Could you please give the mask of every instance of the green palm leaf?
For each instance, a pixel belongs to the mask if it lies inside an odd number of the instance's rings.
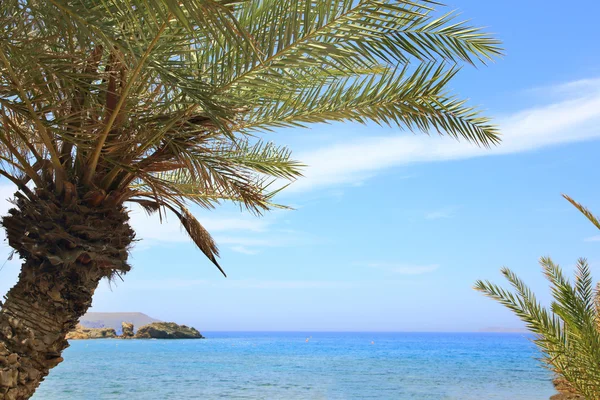
[[[292,159],[289,149],[262,141],[261,134],[274,128],[336,121],[373,122],[416,131],[445,134],[486,146],[499,143],[500,135],[490,120],[449,91],[449,84],[463,64],[487,63],[502,53],[497,39],[459,19],[455,13],[438,13],[436,2],[425,0],[270,0],[248,1],[212,0],[73,0],[5,0],[0,3],[0,174],[15,183],[26,196],[36,196],[28,185],[51,190],[67,199],[74,193],[83,196],[100,193],[99,198],[118,202],[137,202],[151,210],[172,209],[205,255],[216,264],[217,249],[185,207],[189,202],[210,208],[229,200],[257,214],[279,206],[273,198],[286,183],[301,177],[302,164]]]
[[[487,281],[477,281],[474,288],[507,307],[526,323],[528,329],[536,335],[535,342],[543,353],[546,366],[566,379],[572,387],[587,398],[594,399],[600,397],[600,336],[598,308],[593,305],[593,286],[589,267],[585,259],[580,259],[577,264],[577,272],[574,286],[564,275],[560,267],[544,256],[540,261],[546,277],[550,281],[553,300],[549,310],[540,304],[531,290],[511,271],[505,268],[501,271],[515,290],[515,294]]]

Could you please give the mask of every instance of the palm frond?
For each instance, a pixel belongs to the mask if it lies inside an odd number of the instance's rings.
[[[501,136],[488,118],[449,91],[449,84],[463,64],[485,64],[502,53],[497,39],[450,13],[438,13],[438,3],[428,0],[270,0],[248,1],[214,0],[0,0],[0,174],[14,182],[28,195],[35,195],[28,185],[53,190],[58,197],[99,192],[116,202],[137,201],[149,211],[172,207],[179,213],[182,224],[197,237],[203,252],[214,262],[216,255],[199,226],[184,210],[188,202],[210,208],[229,200],[258,215],[277,206],[274,197],[287,182],[301,177],[302,163],[292,160],[289,149],[262,140],[258,135],[279,127],[298,126],[335,121],[374,122],[427,133],[438,132],[486,146],[497,144]]]
[[[456,69],[445,70],[444,65],[424,64],[411,73],[405,69],[401,71],[387,70],[381,73],[352,78],[337,80],[332,83],[326,81],[320,86],[307,87],[296,92],[280,92],[278,97],[264,101],[261,106],[248,115],[247,120],[241,123],[240,129],[257,130],[275,127],[302,126],[306,124],[333,121],[352,121],[363,123],[368,121],[426,132],[433,131],[487,146],[495,144],[501,140],[496,127],[492,125],[489,119],[478,116],[476,109],[466,106],[464,102],[448,94],[446,88],[448,81],[457,73]]]
[[[591,211],[565,194],[563,194],[563,197],[568,201],[584,215],[593,225],[599,229],[600,229],[600,219],[594,215]]]
[[[600,366],[597,361],[600,357],[600,330],[598,326],[598,308],[593,306],[592,278],[586,261],[582,259],[578,260],[575,286],[571,285],[568,279],[564,276],[560,267],[544,256],[540,261],[545,275],[551,284],[553,299],[550,310],[540,304],[531,290],[511,271],[505,268],[501,271],[516,291],[515,294],[487,281],[477,281],[474,288],[507,307],[519,317],[536,336],[535,342],[543,353],[546,366],[565,378],[577,392],[589,398],[598,398],[600,394]]]
[[[390,65],[405,64],[411,59],[428,62],[441,58],[451,62],[465,61],[473,64],[474,60],[485,61],[501,53],[499,42],[478,29],[456,21],[453,12],[436,18],[431,15],[435,2],[425,1],[368,0],[357,2],[346,0],[332,0],[315,2],[291,0],[287,1],[269,0],[260,2],[249,3],[240,10],[240,22],[255,39],[263,54],[261,58],[252,57],[245,59],[241,70],[224,69],[215,75],[219,77],[220,85],[226,88],[245,87],[281,79],[288,82],[287,69],[310,68],[327,69],[350,72],[356,69],[376,66],[380,61]],[[237,56],[226,49],[215,48],[211,54],[210,67],[218,67],[214,60],[224,61]]]
[[[576,268],[575,285],[576,293],[579,299],[584,306],[585,310],[590,313],[593,313],[594,303],[594,290],[593,281],[589,265],[586,259],[582,258],[578,260]]]

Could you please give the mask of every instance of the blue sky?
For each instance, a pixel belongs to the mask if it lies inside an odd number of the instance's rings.
[[[453,90],[485,108],[501,127],[505,143],[490,151],[446,138],[422,136],[387,128],[349,124],[319,125],[309,130],[286,129],[267,135],[268,139],[292,147],[295,157],[309,165],[304,177],[277,200],[295,207],[295,211],[277,211],[257,219],[229,205],[211,213],[197,210],[201,220],[221,245],[221,262],[230,277],[225,280],[182,233],[174,218],[164,225],[132,209],[132,222],[142,240],[132,252],[133,270],[118,285],[101,284],[94,301],[94,311],[141,311],[159,319],[191,324],[202,330],[474,331],[488,327],[521,328],[522,324],[506,310],[470,289],[476,279],[484,278],[503,283],[498,270],[504,265],[514,269],[547,302],[548,290],[536,260],[548,254],[570,272],[578,256],[588,258],[596,275],[600,279],[600,233],[559,195],[566,192],[600,214],[597,159],[600,152],[600,67],[595,16],[600,12],[600,4],[592,0],[578,2],[577,9],[554,6],[540,0],[491,2],[471,0],[447,0],[476,24],[486,26],[505,42],[506,57],[487,67],[465,68],[453,83]],[[20,264],[15,260],[6,262],[0,273],[0,294],[4,294],[16,280]],[[0,196],[8,198],[12,189],[5,184],[0,187]],[[3,260],[10,250],[3,243],[0,253]]]

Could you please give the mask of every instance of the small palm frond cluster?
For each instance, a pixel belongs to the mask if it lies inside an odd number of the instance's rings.
[[[564,378],[572,389],[589,399],[600,399],[600,282],[595,289],[589,266],[585,258],[577,261],[575,279],[572,283],[563,273],[560,267],[549,258],[543,257],[540,261],[545,275],[550,283],[553,300],[549,309],[540,304],[531,290],[509,268],[503,268],[502,273],[513,287],[514,293],[486,281],[476,281],[475,289],[496,300],[514,312],[536,336],[535,342],[544,355],[544,362],[553,371]],[[564,197],[600,229],[599,221],[589,210],[565,195]]]
[[[299,176],[302,165],[291,159],[289,149],[264,142],[256,135],[274,128],[304,126],[311,123],[335,121],[373,122],[428,132],[438,132],[486,146],[499,142],[499,134],[488,119],[449,92],[448,85],[460,64],[485,63],[501,53],[498,40],[449,14],[436,17],[433,0],[265,0],[243,1],[217,0],[4,0],[0,2],[0,174],[17,185],[27,195],[32,187],[51,187],[58,195],[89,194],[101,200],[110,198],[114,203],[137,202],[150,212],[168,209],[175,213],[194,240],[211,260],[215,261],[216,247],[210,236],[185,207],[189,202],[210,208],[223,201],[232,201],[258,214],[273,207],[273,180],[293,180]]]

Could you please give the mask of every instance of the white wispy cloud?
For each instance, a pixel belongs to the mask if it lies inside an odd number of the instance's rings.
[[[434,162],[522,152],[563,143],[587,140],[600,137],[600,79],[587,79],[555,85],[543,90],[554,93],[555,102],[514,113],[498,121],[503,135],[503,142],[497,147],[486,149],[464,142],[458,142],[447,137],[429,137],[422,135],[398,134],[397,129],[389,131],[388,135],[372,136],[368,135],[298,154],[296,158],[310,166],[304,172],[305,177],[300,179],[288,188],[289,192],[305,191],[343,184],[356,185],[391,168],[417,163]],[[228,245],[231,250],[241,252],[256,252],[259,247],[288,246],[307,241],[300,235],[283,234],[275,230],[276,218],[262,219],[242,214],[238,216],[216,213],[203,213],[199,218],[201,222],[211,233],[215,233],[220,244]],[[190,241],[175,216],[171,215],[161,224],[157,216],[148,217],[140,208],[132,207],[131,223],[138,235],[148,243],[177,243]],[[12,185],[4,183],[0,186],[0,213],[5,214],[10,206],[4,199],[12,196],[14,189]],[[429,219],[448,217],[447,210],[434,210],[425,216]],[[338,132],[340,139],[344,139],[343,132]]]
[[[558,95],[576,97],[583,93],[589,93],[594,90],[600,90],[600,78],[586,78],[565,82],[561,82],[551,85],[546,85],[529,89],[525,91],[546,97],[549,95]]]
[[[497,121],[502,133],[502,144],[488,150],[466,142],[458,142],[448,137],[428,137],[424,135],[413,135],[389,130],[390,134],[382,136],[365,135],[356,139],[342,142],[296,155],[297,159],[308,165],[304,172],[305,177],[300,179],[288,188],[289,192],[305,191],[342,184],[356,184],[362,182],[387,169],[417,163],[446,161],[486,156],[523,152],[557,144],[587,140],[600,137],[600,79],[591,79],[562,84],[554,86],[555,92],[562,94],[555,102],[523,110],[504,117]],[[340,138],[344,137],[340,131]]]
[[[195,212],[196,216],[204,227],[212,234],[219,245],[226,246],[233,251],[250,255],[259,253],[259,248],[291,246],[311,242],[307,236],[301,232],[273,228],[279,218],[285,212],[272,212],[267,217],[259,218],[247,213],[236,214],[215,212]],[[137,203],[129,206],[130,214],[130,223],[136,234],[136,238],[142,240],[133,248],[138,251],[148,249],[156,245],[163,245],[172,246],[181,243],[191,243],[191,240],[182,227],[177,217],[171,213],[163,214],[162,223],[158,214],[148,215]],[[0,186],[0,215],[5,215],[12,206],[7,199],[12,198],[15,191],[13,184],[3,182]],[[6,246],[0,246],[0,265],[8,256],[11,249]]]
[[[357,286],[359,282],[343,281],[328,281],[298,280],[258,280],[249,279],[245,280],[231,280],[231,282],[220,282],[216,284],[229,287],[260,289],[316,289],[343,288],[341,287],[348,288]]]
[[[258,252],[257,247],[270,247],[283,245],[284,238],[276,238],[269,235],[275,217],[271,215],[272,219],[258,218],[248,214],[240,214],[236,216],[226,215],[216,212],[209,214],[205,213],[197,213],[197,217],[201,223],[215,238],[218,245],[228,245],[231,250],[246,254],[254,254]],[[170,213],[163,217],[162,224],[158,215],[148,216],[138,205],[133,205],[130,209],[130,222],[142,242],[136,246],[136,250],[145,250],[154,245],[174,245],[180,243],[191,243],[191,239],[183,229],[176,216]]]
[[[204,212],[196,213],[197,218],[201,223],[212,235],[220,248],[226,248],[232,251],[248,255],[258,254],[263,249],[268,248],[306,245],[314,243],[314,238],[302,232],[284,229],[279,227],[282,223],[281,218],[285,215],[285,211],[273,212],[261,218],[248,214],[241,213],[235,217],[217,212],[208,213]],[[130,212],[131,224],[142,242],[137,244],[135,250],[145,250],[155,245],[171,246],[180,243],[191,243],[191,239],[183,229],[175,215],[169,214],[163,219],[162,223],[157,215],[148,216],[140,207],[133,205]]]
[[[170,212],[163,216],[162,223],[158,214],[149,216],[137,205],[130,206],[130,222],[132,226],[141,237],[148,240],[159,239],[160,241],[177,242],[189,240],[186,234],[181,228],[179,221],[175,215]],[[265,232],[268,228],[271,222],[266,220],[247,215],[242,214],[238,217],[234,217],[217,213],[211,214],[202,213],[197,216],[202,225],[210,232],[230,232],[235,231],[258,232]]]
[[[133,290],[175,290],[201,286],[205,286],[210,284],[210,281],[198,279],[176,279],[171,278],[167,279],[145,279],[118,281],[114,283],[108,282],[100,286],[99,290],[103,292],[108,292],[116,289]]]
[[[456,215],[454,209],[448,208],[444,208],[446,209],[441,209],[432,211],[425,214],[425,219],[431,220],[444,219],[452,218]]]
[[[596,242],[600,241],[600,235],[596,235],[596,236],[589,237],[584,239],[585,242]]]
[[[313,243],[312,239],[299,233],[290,233],[274,232],[259,237],[255,236],[245,236],[241,235],[235,236],[233,235],[229,236],[219,235],[214,238],[218,243],[237,247],[241,246],[246,248],[253,247],[284,247],[296,245]]]
[[[127,281],[123,283],[117,283],[116,288],[122,287],[127,290],[176,290],[188,288],[202,287],[231,288],[256,289],[317,289],[348,288],[360,286],[361,282],[347,281],[340,281],[334,280],[330,281],[320,280],[270,280],[248,279],[189,280],[179,279],[166,279],[162,280],[145,280]],[[107,292],[115,289],[115,286],[104,285],[100,287],[100,291]]]
[[[371,263],[366,265],[370,268],[373,268],[385,271],[390,273],[402,275],[419,275],[429,273],[436,271],[440,267],[438,264],[424,265],[397,264],[392,263]]]
[[[254,249],[250,249],[244,246],[233,246],[229,248],[232,250],[232,251],[248,255],[255,255],[259,253],[259,251]]]

